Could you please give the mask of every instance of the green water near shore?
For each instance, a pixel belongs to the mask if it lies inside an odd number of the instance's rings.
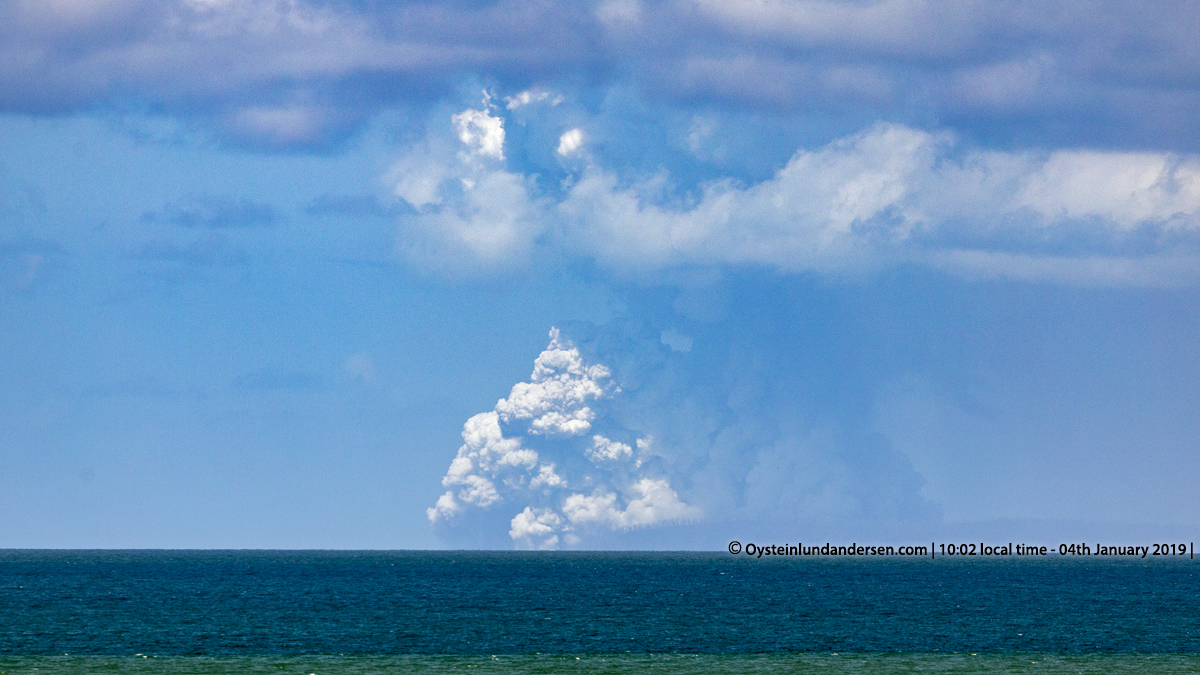
[[[984,674],[1003,673],[1123,674],[1127,673],[1200,674],[1200,655],[981,653],[926,654],[896,653],[888,654],[804,654],[738,655],[641,654],[465,656],[445,655],[341,656],[235,656],[231,657],[187,656],[156,657],[152,656],[0,656],[0,675],[369,675],[400,673],[543,674],[571,673],[605,675],[648,672],[664,675],[804,674],[831,675],[849,674],[862,675],[904,673]]]

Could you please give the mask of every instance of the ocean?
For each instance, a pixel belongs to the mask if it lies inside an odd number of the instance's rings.
[[[0,673],[291,673],[304,674],[438,672],[509,673],[659,673],[1127,672],[1200,673],[1200,562],[1184,558],[1126,560],[1100,557],[885,558],[751,557],[719,553],[204,551],[0,551]]]

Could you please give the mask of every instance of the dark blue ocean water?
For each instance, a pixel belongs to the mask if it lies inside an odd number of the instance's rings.
[[[1200,654],[1200,560],[1047,559],[919,560],[750,559],[726,554],[681,553],[0,551],[0,655],[159,655],[450,654],[463,655],[528,654],[874,652],[1096,653]]]

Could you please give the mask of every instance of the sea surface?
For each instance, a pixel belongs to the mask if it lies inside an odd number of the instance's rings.
[[[720,553],[177,551],[0,551],[0,673],[74,674],[93,673],[290,673],[319,675],[422,672],[523,673],[986,673],[1009,672],[1116,673],[1200,673],[1200,561],[1177,559],[1047,558],[912,559],[751,558]]]

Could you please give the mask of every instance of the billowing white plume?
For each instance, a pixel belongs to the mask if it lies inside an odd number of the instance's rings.
[[[592,429],[598,415],[594,407],[622,394],[606,366],[586,363],[577,348],[552,328],[549,345],[536,360],[530,381],[516,384],[507,398],[499,400],[493,411],[477,414],[464,423],[463,443],[441,483],[448,489],[426,513],[433,525],[452,524],[470,509],[486,510],[505,509],[513,514],[508,534],[518,546],[544,548],[581,544],[590,531],[613,531],[698,519],[702,511],[683,502],[666,477],[655,474],[645,462],[651,451],[651,441],[619,428],[630,442],[610,438]]]

